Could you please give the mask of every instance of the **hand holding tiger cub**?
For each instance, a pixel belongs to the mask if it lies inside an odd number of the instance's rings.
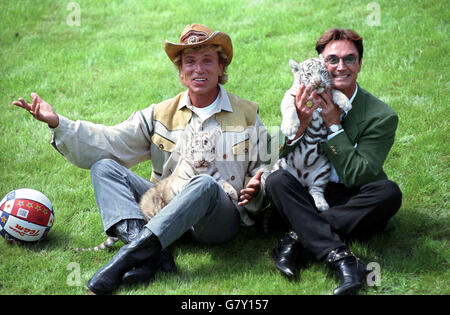
[[[322,108],[321,113],[322,118],[324,122],[327,127],[331,126],[333,124],[340,124],[340,117],[344,110],[338,106],[334,102],[332,93],[330,89],[325,89],[325,91],[318,96],[319,106]]]
[[[299,125],[296,133],[294,138],[288,141],[290,142],[296,139],[302,135],[306,129],[306,128],[310,123],[312,119],[313,113],[321,104],[319,99],[315,90],[311,93],[312,86],[306,86],[302,84],[299,89],[295,97],[295,104],[300,125]],[[313,106],[308,106],[309,102],[312,102]]]
[[[319,54],[319,58],[310,58],[301,63],[291,59],[289,62],[294,78],[293,83],[290,89],[286,91],[281,103],[282,121],[280,129],[287,138],[291,141],[299,138],[305,132],[306,128],[313,119],[313,112],[322,104],[325,108],[325,112],[320,114],[325,117],[325,123],[326,127],[339,122],[340,115],[335,104],[347,111],[351,109],[351,104],[345,94],[338,90],[334,89],[327,95],[323,97],[319,96],[332,87],[329,70],[326,68],[323,56]],[[307,105],[309,101],[313,101],[313,107],[308,107]],[[303,86],[307,87],[300,89]]]

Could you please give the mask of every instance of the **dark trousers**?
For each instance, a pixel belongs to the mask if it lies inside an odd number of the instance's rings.
[[[319,213],[316,208],[313,200],[306,188],[302,186],[296,178],[287,171],[283,170],[278,170],[268,176],[266,182],[266,192],[271,202],[291,228],[296,232],[303,247],[308,250],[319,260],[323,260],[331,250],[345,245],[341,238],[358,238],[367,237],[384,229],[390,219],[401,207],[402,194],[397,184],[388,180],[382,180],[370,183],[357,188],[347,188],[345,185],[331,182],[326,186],[325,197],[330,206],[329,210]]]

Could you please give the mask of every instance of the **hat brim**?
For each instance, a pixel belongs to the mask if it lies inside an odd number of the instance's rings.
[[[166,40],[164,46],[165,51],[170,60],[173,62],[174,60],[179,54],[183,50],[189,48],[194,48],[203,46],[208,45],[217,45],[222,47],[224,51],[228,58],[227,61],[226,66],[230,64],[233,56],[233,52],[231,39],[226,33],[220,32],[214,32],[212,35],[203,41],[195,43],[186,44],[182,43],[176,43],[170,42]]]

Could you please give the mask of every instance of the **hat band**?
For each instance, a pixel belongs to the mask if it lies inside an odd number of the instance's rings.
[[[197,31],[193,30],[190,31],[180,38],[180,43],[190,44],[194,44],[202,41],[208,38],[208,35],[204,32]]]

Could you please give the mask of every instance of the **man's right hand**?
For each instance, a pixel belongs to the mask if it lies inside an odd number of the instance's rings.
[[[294,138],[287,143],[290,143],[299,138],[304,132],[311,121],[313,113],[320,105],[316,90],[311,92],[312,88],[311,86],[306,86],[302,84],[299,89],[295,98],[295,103],[299,120],[300,122],[300,126]],[[308,102],[312,102],[312,106],[308,106]]]
[[[243,206],[247,204],[250,200],[257,196],[260,190],[261,186],[261,178],[264,172],[264,168],[260,168],[257,172],[250,180],[245,188],[244,188],[239,192],[241,193],[240,200],[242,201],[238,202],[238,206]]]
[[[34,118],[38,120],[46,123],[52,128],[56,128],[59,124],[59,120],[58,116],[51,106],[46,102],[41,99],[37,93],[31,93],[32,100],[31,104],[27,103],[23,98],[19,98],[19,100],[12,103],[14,105],[22,108],[28,111]]]

